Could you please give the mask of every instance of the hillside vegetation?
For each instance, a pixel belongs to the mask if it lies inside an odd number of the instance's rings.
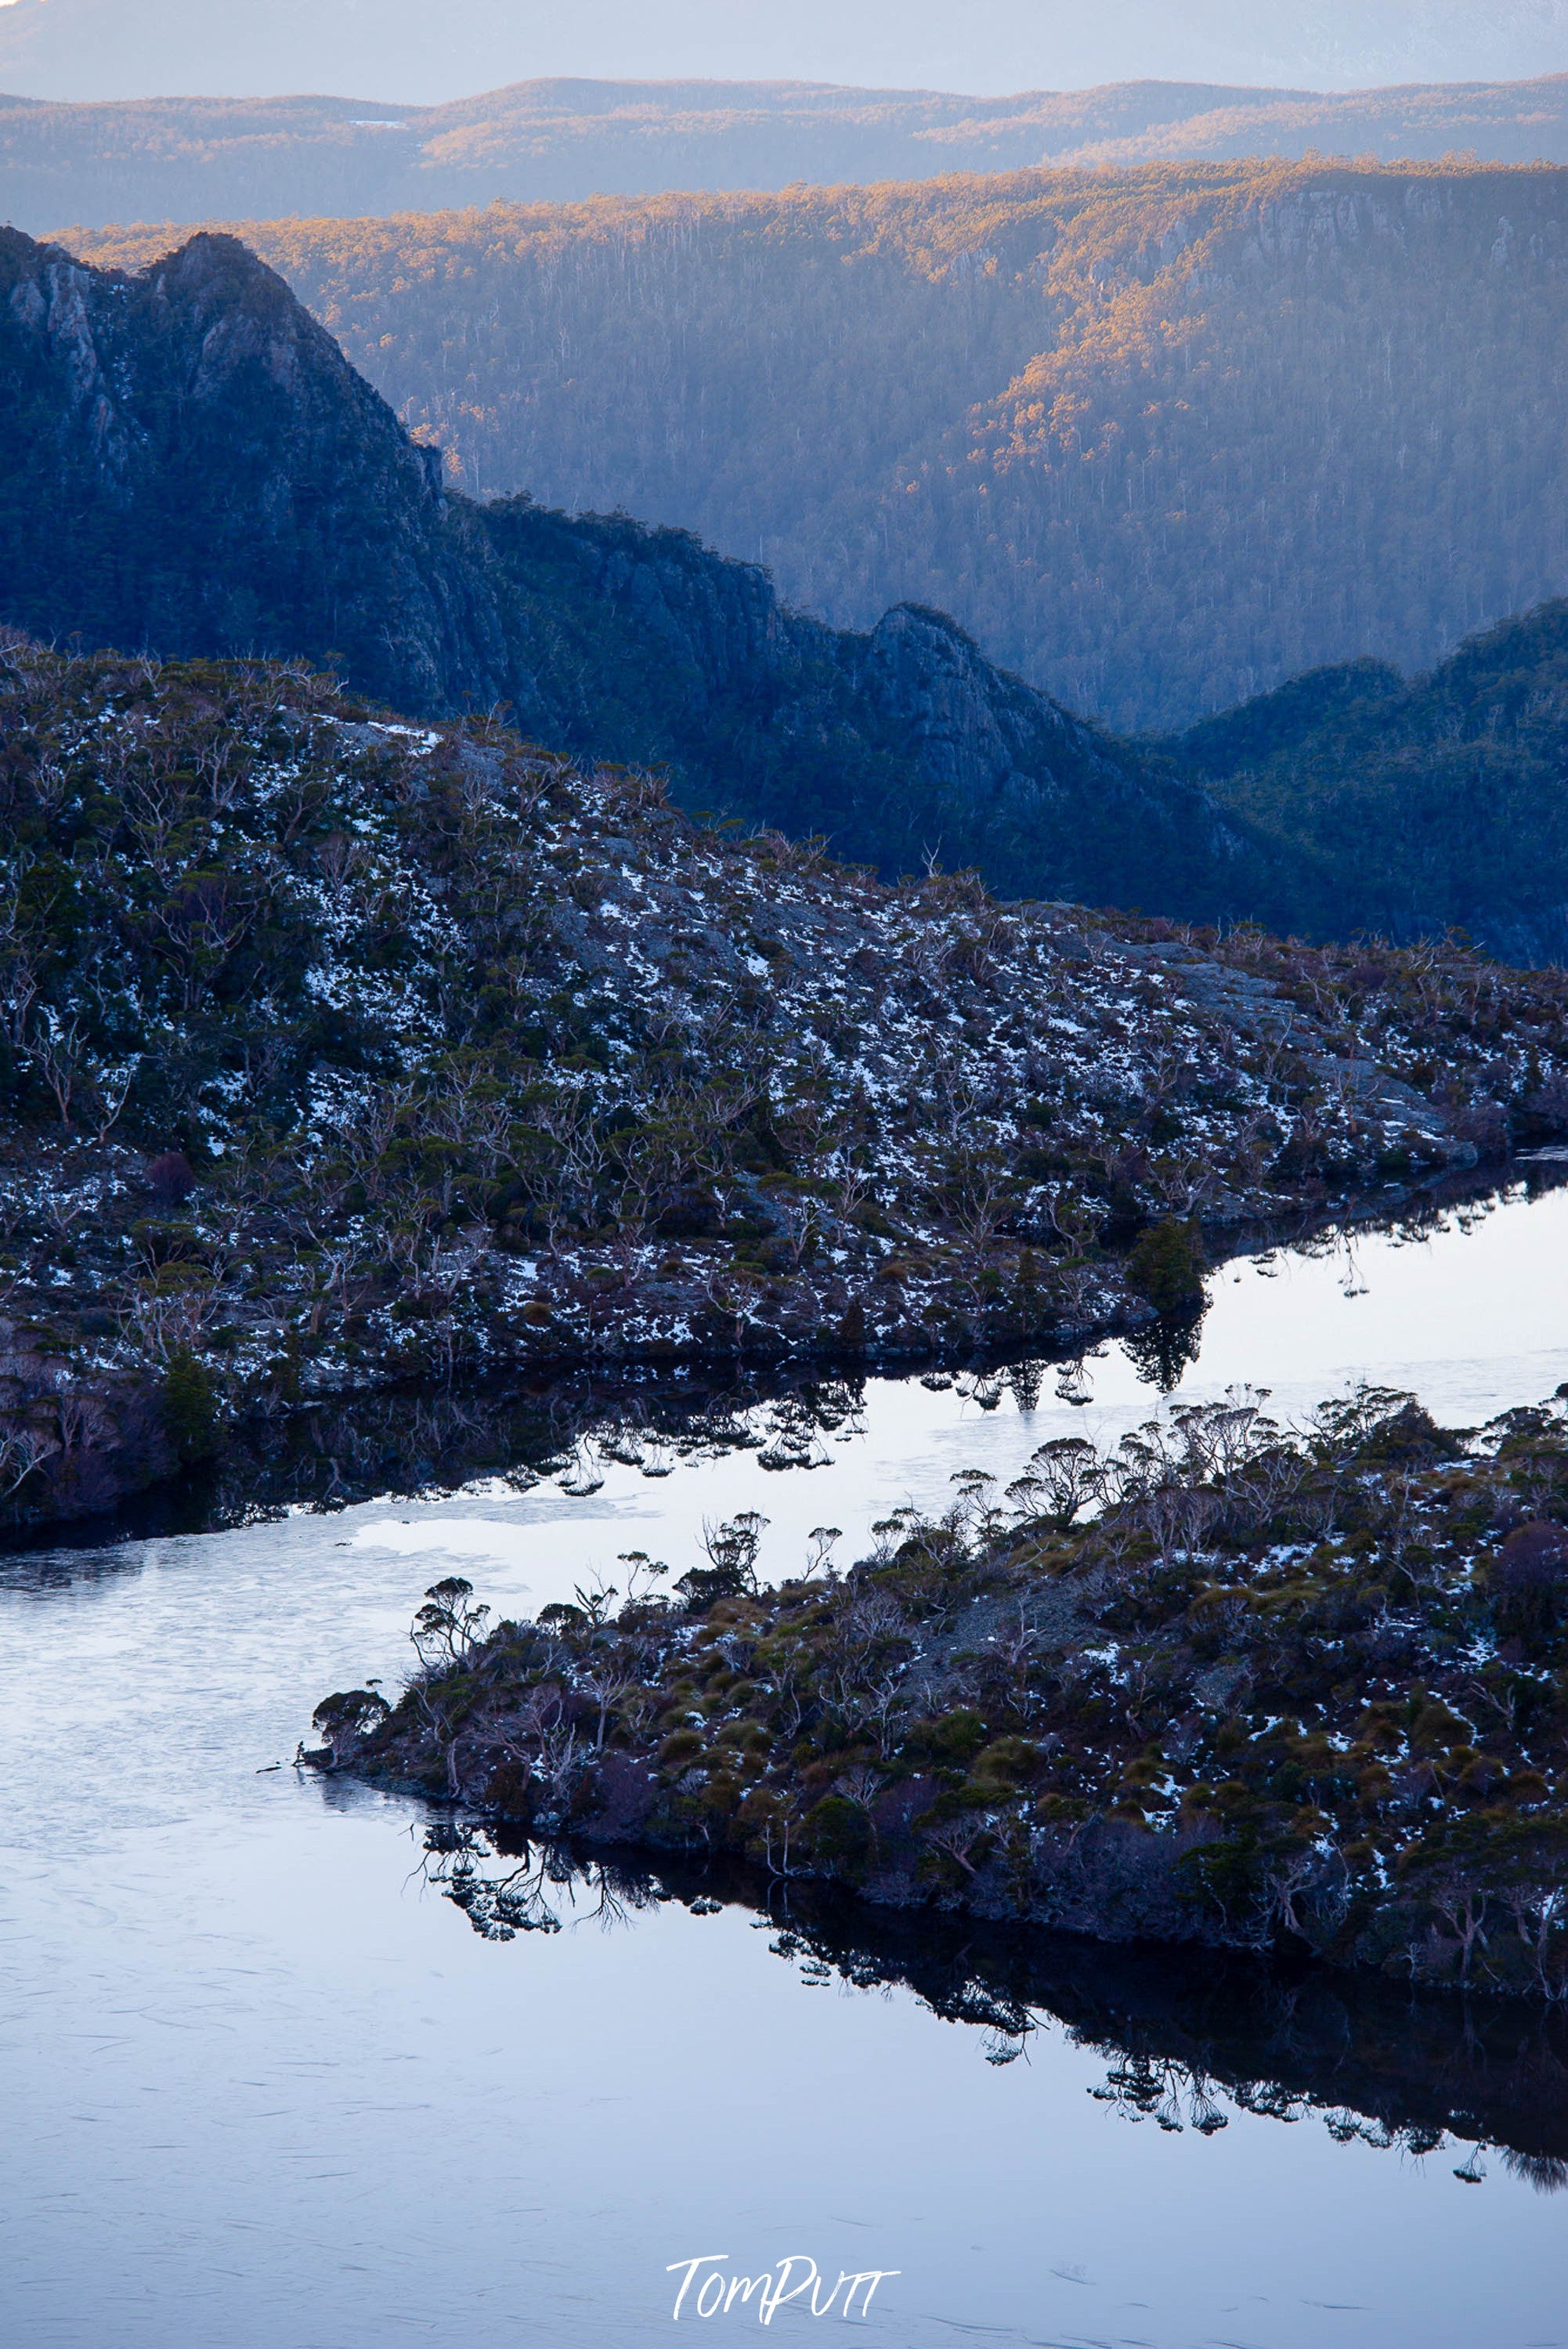
[[[0,98],[0,208],[13,223],[34,233],[140,221],[171,224],[287,214],[368,216],[494,202],[579,202],[593,195],[931,179],[954,172],[1010,171],[1033,167],[1324,153],[1394,160],[1439,157],[1459,150],[1492,161],[1568,160],[1568,74],[1520,83],[1417,84],[1340,94],[1147,79],[1077,91],[1028,91],[1001,98],[810,83],[531,80],[439,106],[387,107],[352,98],[155,98],[88,106]]]
[[[415,729],[346,698],[300,667],[63,657],[12,637],[0,664],[0,1502],[20,1516],[78,1513],[214,1451],[232,1420],[411,1379],[458,1380],[541,1366],[925,1358],[1120,1326],[1168,1331],[1202,1302],[1203,1227],[1214,1237],[1495,1158],[1568,1124],[1568,978],[1514,975],[1456,949],[1307,952],[1238,931],[1223,942],[1054,905],[998,906],[963,874],[893,889],[772,834],[739,839],[676,813],[645,773],[573,766],[481,719]]]
[[[418,435],[443,446],[452,481],[480,497],[525,490],[543,502],[688,526],[724,553],[771,565],[784,596],[857,627],[902,597],[948,610],[999,659],[1070,704],[1123,727],[1173,728],[1318,665],[1367,656],[1422,668],[1474,629],[1568,588],[1568,426],[1555,388],[1567,357],[1568,175],[1556,170],[1216,164],[1114,173],[1039,171],[902,186],[490,210],[385,222],[274,223],[244,232]],[[167,241],[155,234],[83,241],[98,260],[144,264]]]

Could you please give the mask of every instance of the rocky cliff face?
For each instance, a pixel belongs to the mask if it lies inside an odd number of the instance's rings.
[[[280,282],[232,238],[201,237],[139,276],[90,270],[14,232],[0,233],[0,379],[10,418],[0,519],[5,617],[34,633],[171,652],[241,654],[273,649],[339,659],[362,685],[419,709],[448,699],[484,669],[485,617],[442,537],[436,468]]]
[[[1281,891],[1245,823],[1223,816],[1202,792],[1152,774],[1123,744],[1074,718],[1053,700],[987,662],[971,638],[944,616],[923,606],[902,605],[886,615],[852,659],[857,677],[879,714],[913,744],[921,770],[939,794],[949,825],[973,837],[997,885],[1037,868],[1039,843],[1050,839],[1062,894],[1094,899],[1110,874],[1147,905],[1280,902]]]
[[[689,535],[612,517],[567,517],[516,499],[486,508],[443,493],[435,453],[418,447],[280,280],[233,238],[202,234],[139,274],[94,270],[12,231],[0,233],[0,383],[13,423],[0,459],[0,618],[36,635],[160,655],[294,656],[336,667],[357,688],[415,716],[509,703],[522,729],[548,746],[670,770],[682,796],[797,832],[824,832],[839,851],[891,868],[976,861],[1007,894],[1067,895],[1196,915],[1275,912],[1282,897],[1274,867],[1243,819],[1222,815],[1200,783],[1174,780],[992,664],[940,613],[900,606],[866,636],[833,630],[780,605],[764,572],[714,556]]]
[[[940,612],[898,605],[868,634],[837,630],[781,605],[762,570],[715,557],[687,533],[649,529],[622,517],[566,517],[517,499],[480,509],[452,502],[455,518],[487,560],[514,651],[510,690],[523,730],[579,752],[669,765],[690,797],[798,833],[823,833],[837,852],[893,872],[973,861],[1005,895],[1060,895],[1190,912],[1279,911],[1287,895],[1285,877],[1246,820],[1223,814],[1202,787],[1170,774],[986,660],[972,639]]]

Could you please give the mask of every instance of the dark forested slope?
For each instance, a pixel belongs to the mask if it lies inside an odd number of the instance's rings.
[[[772,566],[785,596],[861,627],[899,597],[950,610],[997,657],[1069,703],[1122,725],[1176,727],[1315,666],[1368,655],[1422,668],[1480,626],[1568,588],[1568,420],[1557,388],[1567,362],[1568,174],[1557,170],[1215,164],[1113,173],[1042,171],[904,186],[490,211],[387,222],[277,223],[248,233],[411,426],[439,440],[470,495],[527,490],[564,509],[629,509]],[[148,262],[166,239],[87,240],[103,259]]]
[[[1190,772],[1332,874],[1342,914],[1351,905],[1365,926],[1397,935],[1463,926],[1504,957],[1522,963],[1568,959],[1568,603],[1557,601],[1477,636],[1429,675],[1408,682],[1391,668],[1368,661],[1321,671],[1193,728],[1174,748]],[[1316,916],[1317,927],[1336,926],[1326,905]]]
[[[1171,740],[1138,746],[1102,732],[995,667],[938,611],[901,605],[864,633],[836,631],[780,604],[765,573],[623,516],[569,516],[518,498],[481,506],[443,487],[436,451],[418,447],[282,283],[232,240],[202,236],[135,279],[90,270],[13,233],[0,233],[0,379],[11,423],[0,459],[0,618],[43,636],[165,655],[302,655],[415,717],[505,704],[532,740],[576,754],[665,768],[684,800],[830,841],[890,874],[971,861],[1007,896],[1052,895],[1200,918],[1250,916],[1317,936],[1468,928],[1491,950],[1522,962],[1568,958],[1564,610],[1560,604],[1493,631],[1413,685],[1375,661],[1312,673]]]
[[[781,189],[793,183],[927,180],[955,171],[1016,171],[1034,166],[1325,153],[1429,160],[1458,150],[1495,161],[1568,160],[1568,74],[1525,82],[1417,84],[1338,94],[1153,80],[995,98],[807,83],[531,80],[438,106],[391,107],[359,98],[154,98],[81,106],[0,98],[0,208],[13,223],[36,233],[63,225],[309,214],[366,216],[508,201],[538,203],[675,189]]]
[[[894,869],[978,859],[1012,890],[1210,914],[1277,909],[1272,859],[1185,777],[1166,774],[990,664],[940,613],[900,606],[865,635],[843,635],[781,607],[763,573],[714,557],[687,534],[551,512],[520,499],[485,509],[442,491],[436,452],[419,450],[284,285],[232,239],[201,236],[137,278],[90,270],[13,232],[0,232],[0,381],[10,425],[0,452],[0,618],[38,636],[170,654],[306,656],[414,716],[506,703],[531,737],[552,747],[669,769],[686,798],[803,832],[826,831],[838,849]]]

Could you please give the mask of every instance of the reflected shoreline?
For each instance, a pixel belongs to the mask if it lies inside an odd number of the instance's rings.
[[[634,1849],[580,1851],[427,1814],[425,1874],[487,1940],[559,1930],[561,1906],[584,1896],[594,1920],[632,1923],[637,1912],[675,1900],[698,1916],[738,1906],[774,1930],[771,1952],[798,1967],[807,1986],[907,1990],[938,2019],[975,2031],[984,2060],[1001,2064],[1026,2055],[1030,2038],[1053,2025],[1108,2062],[1106,2081],[1089,2092],[1132,2121],[1152,2118],[1164,2132],[1214,2134],[1234,2110],[1287,2122],[1315,2116],[1336,2138],[1420,2157],[1449,2150],[1462,2183],[1480,2182],[1489,2153],[1541,2192],[1568,2189],[1568,2011],[1346,1976],[1303,1958],[1253,1958],[1190,1948],[1112,1943],[926,1909],[879,1909],[820,1882],[774,1879],[739,1861],[649,1860]]]

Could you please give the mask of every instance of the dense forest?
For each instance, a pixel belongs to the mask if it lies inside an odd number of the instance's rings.
[[[595,194],[783,188],[792,183],[910,181],[1035,167],[1320,153],[1432,160],[1459,150],[1498,162],[1568,160],[1568,75],[1526,82],[1420,85],[1337,94],[1153,80],[998,98],[799,84],[531,80],[439,106],[390,107],[355,98],[152,98],[87,106],[0,98],[0,199],[6,219],[32,232],[136,221],[190,224],[220,216],[370,215],[508,201],[576,202]]]
[[[452,482],[482,498],[521,489],[567,510],[628,511],[696,530],[724,552],[770,565],[784,596],[859,626],[900,597],[941,606],[1030,680],[1123,728],[1171,729],[1320,665],[1367,656],[1422,668],[1475,629],[1568,586],[1568,482],[1562,400],[1568,180],[1559,170],[1307,164],[1025,172],[910,185],[482,210],[388,221],[278,222],[245,231],[422,440],[441,444]],[[82,239],[98,260],[145,264],[169,242],[152,231]]]

